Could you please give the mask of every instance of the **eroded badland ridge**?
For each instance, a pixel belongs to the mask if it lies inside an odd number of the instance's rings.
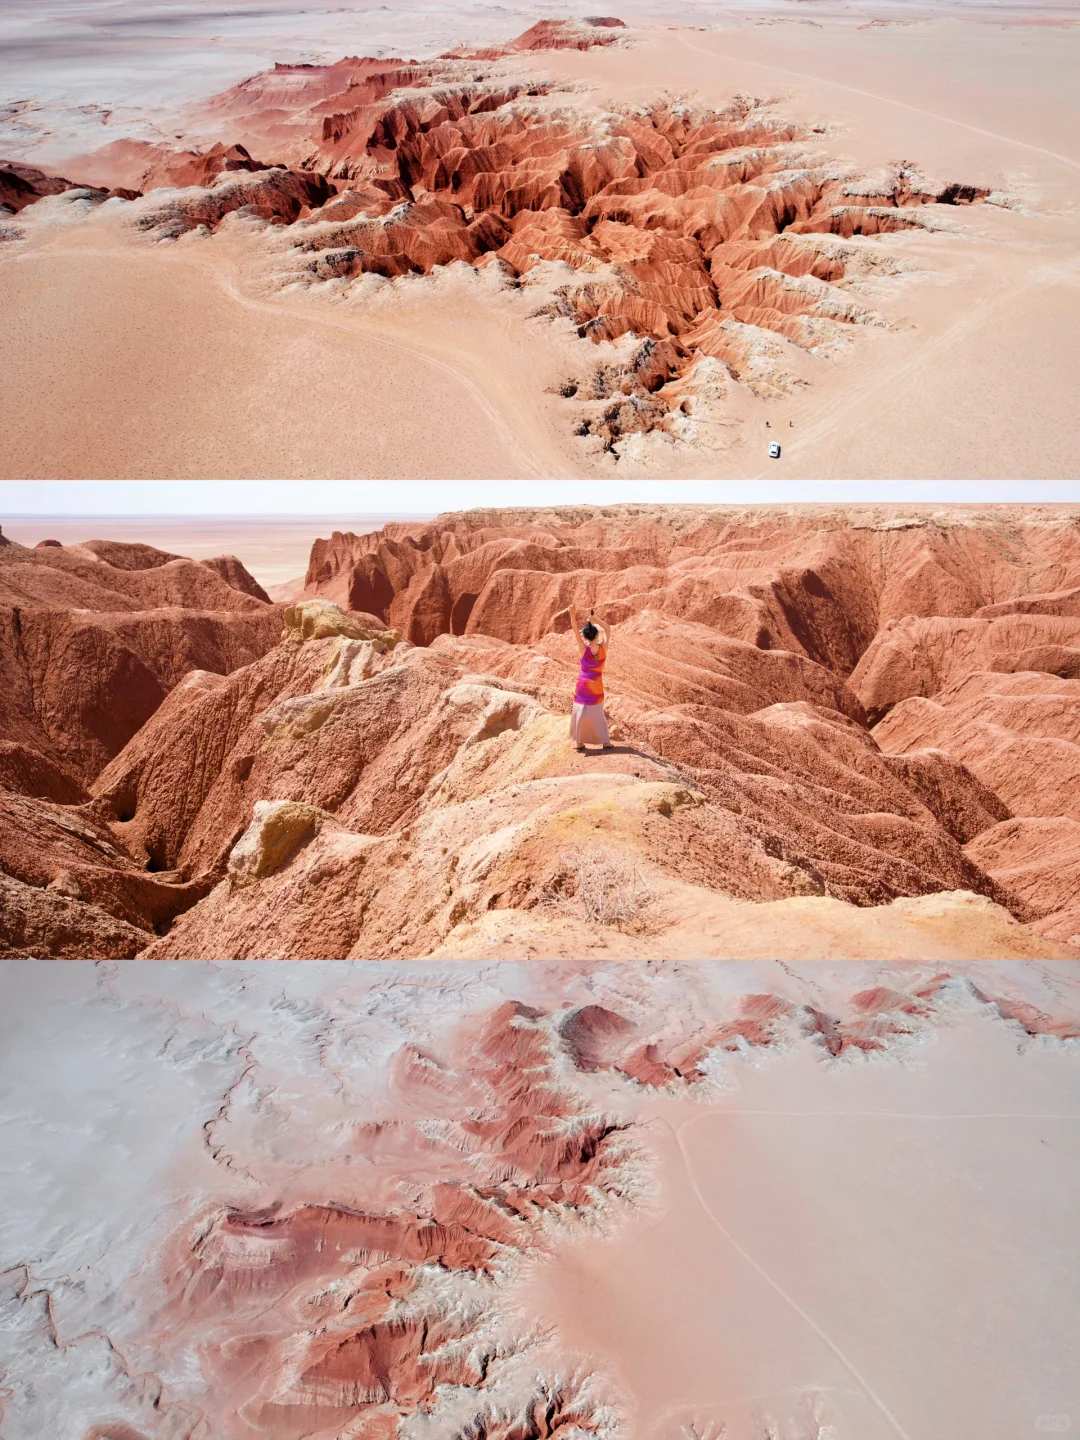
[[[227,293],[252,305],[319,306],[423,349],[410,308],[447,310],[452,330],[460,308],[542,338],[542,359],[515,362],[550,435],[529,438],[521,396],[503,394],[479,355],[466,363],[459,338],[437,352],[519,435],[500,461],[532,471],[683,464],[742,443],[749,411],[758,401],[795,397],[861,334],[895,327],[878,302],[910,262],[875,241],[892,233],[954,228],[955,206],[1011,204],[1005,195],[960,174],[928,179],[916,161],[883,155],[871,169],[839,158],[830,126],[786,119],[781,104],[735,94],[721,107],[663,89],[632,103],[538,69],[546,54],[634,46],[633,34],[615,17],[586,22],[542,21],[509,45],[418,61],[347,57],[331,65],[278,65],[202,103],[187,126],[208,139],[192,148],[124,138],[71,161],[72,180],[20,162],[0,164],[0,201],[11,213],[2,230],[6,252],[52,262],[74,220],[90,226],[110,254],[146,255],[162,243],[218,276]],[[85,470],[127,464],[119,455],[90,459],[72,438]],[[421,300],[408,284],[419,276],[439,281]],[[101,272],[108,294],[116,276]]]
[[[132,544],[0,546],[5,707],[0,748],[4,944],[7,954],[262,958],[514,955],[1067,956],[1080,929],[1080,734],[1080,517],[1069,507],[954,510],[628,507],[462,513],[360,536],[338,533],[314,545],[304,593],[289,607],[272,604],[235,557],[198,563]],[[566,733],[577,662],[567,605],[590,608],[617,627],[606,679],[617,750],[604,756],[575,754]]]
[[[883,1440],[932,1400],[952,1430],[972,1413],[989,1440],[1014,1434],[1036,1395],[1055,1394],[1073,1339],[1067,1267],[1078,1041],[1076,966],[1030,963],[644,965],[595,961],[585,965],[8,966],[5,1061],[13,1075],[30,1066],[46,1030],[78,1088],[33,1087],[4,1113],[6,1146],[17,1172],[0,1229],[4,1431],[16,1440],[63,1432],[79,1440],[333,1440],[403,1440],[415,1433],[510,1440],[702,1436],[808,1440],[824,1431]],[[988,1381],[986,1346],[958,1348],[955,1363],[934,1373],[933,1352],[998,1308],[1014,1317],[993,1335]],[[912,1387],[909,1367],[884,1363],[908,1335],[925,1388]],[[114,1145],[126,1156],[121,1184],[99,1158]],[[935,1281],[943,1293],[921,1327],[912,1322]],[[817,1330],[790,1303],[810,1289]],[[869,1272],[889,1280],[880,1293],[858,1279]]]

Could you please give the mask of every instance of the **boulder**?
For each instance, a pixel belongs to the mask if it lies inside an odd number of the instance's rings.
[[[348,639],[364,641],[377,641],[384,646],[391,647],[399,641],[397,633],[386,628],[375,616],[348,612],[331,601],[316,598],[300,601],[284,610],[282,640],[297,643],[339,636]]]
[[[230,853],[227,867],[230,881],[237,887],[253,884],[279,870],[316,831],[324,823],[333,819],[317,807],[292,801],[258,801],[254,807],[251,823]]]

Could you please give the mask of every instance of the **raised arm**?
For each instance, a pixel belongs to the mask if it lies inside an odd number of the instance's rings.
[[[605,649],[609,650],[613,631],[613,626],[611,622],[602,622],[604,633],[604,641]]]
[[[581,635],[576,613],[575,607],[572,605],[568,607],[571,623],[577,642],[579,650],[579,654],[583,654],[586,647],[585,643]]]

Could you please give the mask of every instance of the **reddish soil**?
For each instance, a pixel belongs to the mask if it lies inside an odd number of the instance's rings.
[[[60,176],[52,175],[34,167],[7,160],[0,160],[0,210],[5,209],[18,213],[44,196],[60,194],[68,190],[85,189],[92,198],[99,201],[118,196],[125,199],[137,199],[138,191],[124,187],[111,188],[86,187]]]
[[[202,117],[226,138],[199,152],[122,139],[86,160],[90,172],[130,186],[129,194],[182,187],[185,191],[139,209],[134,223],[159,238],[216,227],[236,212],[289,228],[289,266],[302,281],[344,279],[370,273],[392,279],[461,262],[477,267],[497,264],[511,286],[539,266],[562,267],[539,314],[572,319],[580,336],[597,342],[631,336],[633,353],[566,378],[557,389],[577,406],[576,434],[595,437],[610,451],[621,437],[660,429],[676,434],[711,366],[761,394],[772,393],[785,345],[817,351],[853,326],[884,323],[844,289],[845,254],[818,237],[868,236],[923,225],[925,206],[981,203],[989,191],[960,181],[930,185],[908,161],[861,176],[823,151],[822,128],[785,123],[758,102],[739,97],[723,110],[671,99],[606,109],[562,95],[552,81],[515,75],[497,62],[520,53],[620,44],[621,21],[596,18],[587,22],[541,21],[507,48],[452,53],[428,63],[349,57],[328,66],[277,66],[206,102]]]
[[[0,547],[6,707],[0,741],[0,866],[27,906],[12,906],[3,941],[10,953],[109,953],[122,922],[127,952],[177,958],[425,955],[501,913],[534,929],[558,922],[580,936],[663,936],[674,922],[722,900],[870,908],[961,890],[1020,922],[1015,934],[1060,945],[1077,935],[1075,774],[1080,774],[1069,678],[1036,667],[1069,647],[1032,644],[1032,627],[1078,623],[1045,610],[1080,580],[1080,529],[1071,511],[943,515],[628,507],[610,511],[473,513],[316,542],[300,608],[272,606],[235,557],[197,563],[139,546]],[[566,608],[571,602],[616,626],[605,682],[617,746],[609,755],[577,755],[565,733],[577,663]],[[581,909],[594,877],[621,901],[610,914]],[[939,639],[974,626],[974,648]]]
[[[428,1177],[419,1208],[302,1203],[246,1212],[231,1207],[207,1216],[175,1238],[164,1276],[165,1301],[157,1318],[155,1342],[173,1351],[193,1344],[203,1357],[204,1375],[218,1405],[216,1432],[231,1438],[256,1424],[260,1434],[286,1440],[348,1423],[357,1436],[392,1436],[406,1416],[431,1413],[441,1386],[474,1387],[479,1395],[502,1350],[483,1305],[453,1302],[435,1278],[502,1277],[516,1256],[549,1248],[542,1224],[596,1209],[625,1186],[626,1128],[612,1117],[586,1111],[578,1092],[558,1081],[559,1037],[542,1011],[511,1001],[464,1024],[455,1054],[438,1056],[406,1044],[389,1062],[390,1091],[403,1118],[386,1126]],[[542,1419],[485,1426],[485,1434],[541,1439],[578,1423],[592,1433],[591,1407],[577,1405],[573,1385],[534,1397]],[[305,1303],[307,1322],[298,1326],[297,1297],[319,1295]]]
[[[69,548],[47,541],[30,550],[0,537],[0,684],[6,697],[0,724],[0,866],[6,886],[1,948],[75,958],[88,954],[134,956],[154,933],[207,892],[206,883],[189,884],[147,856],[133,858],[89,805],[88,785],[145,724],[182,679],[193,671],[223,674],[247,665],[264,653],[281,633],[280,613],[234,556],[199,563],[142,546],[96,541]]]
[[[870,989],[821,992],[816,1004],[775,992],[731,994],[711,1006],[685,981],[675,1005],[663,987],[638,994],[629,979],[618,1009],[607,986],[604,1005],[502,1003],[458,1017],[423,1049],[410,1037],[381,1061],[379,1095],[365,1123],[353,1119],[335,1178],[305,1166],[286,1184],[274,1178],[273,1153],[297,1115],[298,1094],[256,1090],[257,1125],[245,1128],[245,1102],[230,1095],[205,1129],[206,1147],[249,1203],[204,1199],[159,1246],[152,1288],[140,1286],[139,1352],[160,1372],[199,1375],[197,1407],[212,1406],[215,1434],[230,1440],[254,1429],[273,1440],[347,1433],[362,1440],[398,1435],[411,1418],[442,1416],[450,1394],[462,1433],[516,1440],[614,1433],[597,1381],[604,1373],[598,1358],[572,1365],[562,1336],[549,1351],[518,1309],[503,1308],[528,1259],[535,1274],[575,1232],[595,1255],[611,1233],[611,1220],[656,1212],[656,1131],[672,1131],[679,1101],[696,1100],[698,1119],[715,1096],[708,1071],[723,1054],[802,1050],[815,1066],[891,1049],[955,1018],[958,1000],[1014,1035],[1056,1042],[1080,1039],[1080,1023],[1005,991],[1004,975],[986,984],[924,969],[910,982],[894,969]],[[316,1108],[302,1111],[308,1149],[326,1121]],[[586,1078],[601,1072],[607,1088],[590,1089]],[[557,969],[547,983],[573,984]],[[349,1201],[326,1199],[337,1185]]]

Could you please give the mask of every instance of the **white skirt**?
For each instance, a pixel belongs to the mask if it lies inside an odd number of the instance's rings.
[[[586,704],[574,703],[572,710],[570,724],[570,739],[578,745],[606,745],[610,743],[607,723],[603,703]]]

